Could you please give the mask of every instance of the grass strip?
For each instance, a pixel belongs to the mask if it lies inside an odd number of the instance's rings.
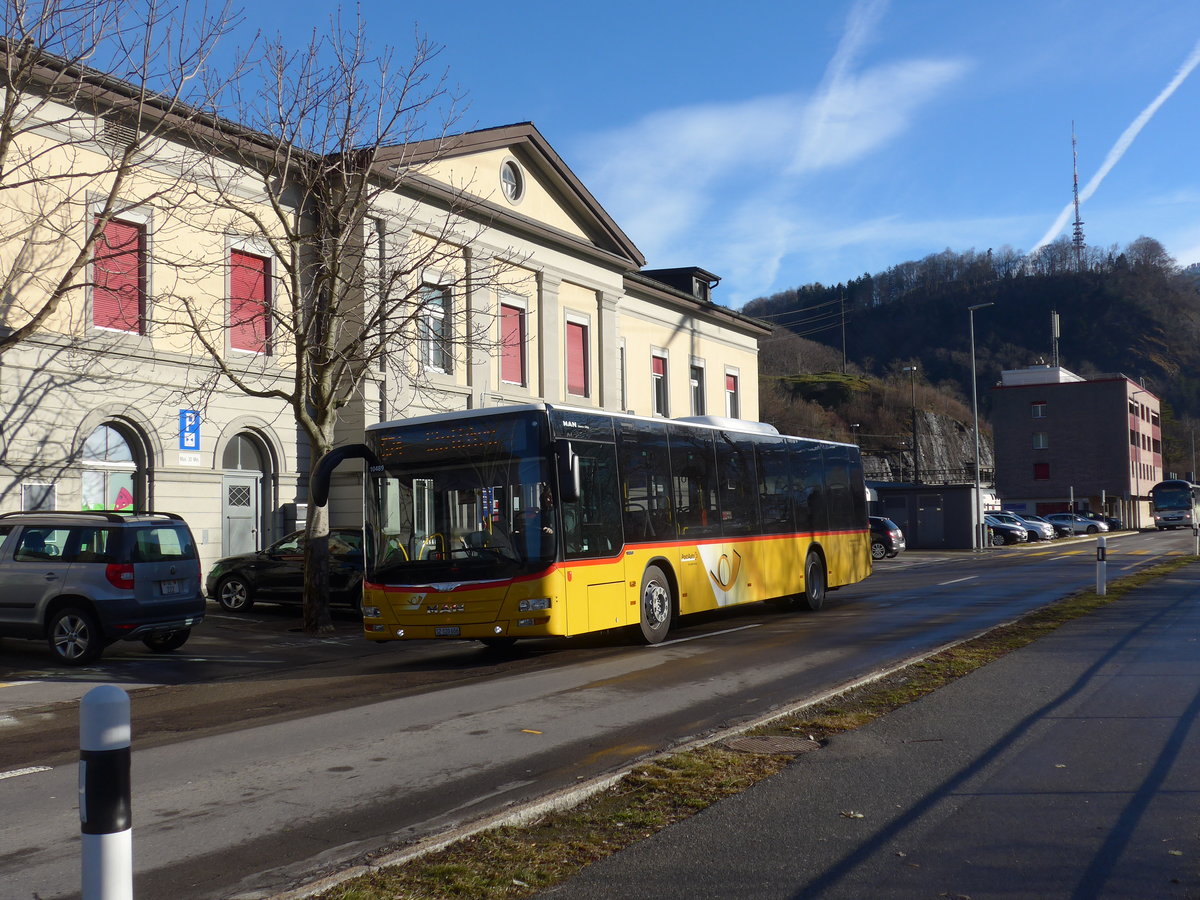
[[[553,812],[526,826],[504,826],[484,831],[435,852],[352,879],[320,895],[321,900],[486,900],[527,897],[570,878],[588,865],[632,845],[730,795],[740,793],[791,763],[791,756],[732,752],[716,744],[678,753],[640,765],[617,784],[568,810]],[[749,732],[751,736],[806,735],[818,741],[862,726],[1048,634],[1068,622],[1118,600],[1128,592],[1197,560],[1195,556],[1175,558],[1109,583],[1105,597],[1091,590],[1078,592],[883,678]]]

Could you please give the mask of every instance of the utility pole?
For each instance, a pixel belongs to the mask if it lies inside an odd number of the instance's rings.
[[[911,423],[913,454],[914,483],[920,483],[920,464],[916,408],[915,401],[915,375],[918,365],[905,366],[902,371],[910,373],[911,395]]]

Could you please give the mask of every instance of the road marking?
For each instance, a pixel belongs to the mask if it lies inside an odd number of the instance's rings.
[[[659,648],[674,644],[736,632],[752,628],[760,627],[759,623],[698,635],[665,641],[652,645],[648,645],[647,649]]]
[[[51,771],[51,767],[45,766],[34,766],[5,772],[0,772],[0,780],[16,777],[24,775],[47,771]]]
[[[939,586],[944,586],[953,584],[963,582],[974,579],[978,577],[977,575],[973,575],[964,577],[945,582],[939,583]]]

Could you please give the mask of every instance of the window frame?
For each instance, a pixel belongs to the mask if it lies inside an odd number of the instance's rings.
[[[92,328],[100,331],[143,337],[150,332],[151,260],[151,240],[153,219],[149,213],[136,210],[127,210],[118,215],[111,216],[102,231],[97,236],[89,255],[87,276],[89,321]],[[106,235],[108,228],[115,225],[135,228],[137,235],[137,319],[136,328],[130,329],[108,324],[100,324],[97,320],[97,292],[108,288],[101,288],[99,281],[103,270],[97,264],[97,254],[100,249],[108,246]],[[90,213],[93,229],[100,214],[100,210],[94,206]]]
[[[419,289],[418,331],[419,337],[419,359],[422,369],[446,375],[453,375],[453,361],[450,349],[453,337],[452,328],[453,293],[450,286],[429,280],[423,280]],[[441,301],[436,306],[430,303],[436,295]]]
[[[528,301],[523,297],[515,295],[505,295],[500,298],[498,315],[500,354],[500,380],[502,384],[527,388],[529,375],[527,347],[528,327]],[[517,314],[517,340],[513,346],[509,347],[505,310],[512,310]],[[506,376],[506,364],[509,360],[509,351],[516,353],[516,363],[519,368],[519,380],[513,380]]]
[[[591,362],[591,323],[588,317],[568,312],[563,325],[564,394],[568,396],[584,398],[590,398],[592,391]],[[583,381],[582,385],[572,381],[572,373],[575,367],[580,368]],[[578,350],[581,354],[582,358],[576,362],[574,358],[575,343],[578,343]],[[577,334],[578,342],[573,340]]]
[[[736,419],[741,418],[740,387],[740,369],[731,368],[727,367],[725,371],[725,409],[727,417]]]
[[[705,416],[707,411],[706,396],[706,370],[704,362],[700,360],[692,359],[689,366],[689,382],[691,405],[691,415],[696,416]]]
[[[669,389],[669,358],[666,350],[659,348],[651,348],[651,406],[653,415],[668,418],[670,414]],[[661,372],[657,371],[658,363],[661,363]]]
[[[274,275],[274,261],[270,252],[264,252],[260,244],[248,239],[229,243],[226,249],[226,294],[227,298],[226,319],[228,326],[226,346],[230,351],[255,355],[270,356],[273,351]],[[261,301],[245,298],[248,303],[261,303],[262,334],[261,346],[257,348],[242,346],[235,343],[236,325],[234,321],[235,302],[239,299],[234,296],[234,253],[263,262],[263,297]],[[254,319],[248,319],[241,324],[246,325]]]

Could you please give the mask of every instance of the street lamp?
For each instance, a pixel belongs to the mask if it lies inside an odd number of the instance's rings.
[[[913,448],[913,457],[914,483],[920,483],[920,471],[919,448],[917,426],[917,418],[915,404],[915,374],[918,369],[916,365],[902,367],[902,371],[910,373],[910,381],[912,393],[911,406],[911,424]]]
[[[972,407],[973,411],[975,467],[974,476],[975,502],[975,519],[973,531],[973,550],[981,550],[985,543],[983,539],[984,531],[980,476],[980,449],[975,349],[973,318],[976,310],[992,306],[994,302],[990,302],[968,306],[969,318],[970,348],[972,368]]]

